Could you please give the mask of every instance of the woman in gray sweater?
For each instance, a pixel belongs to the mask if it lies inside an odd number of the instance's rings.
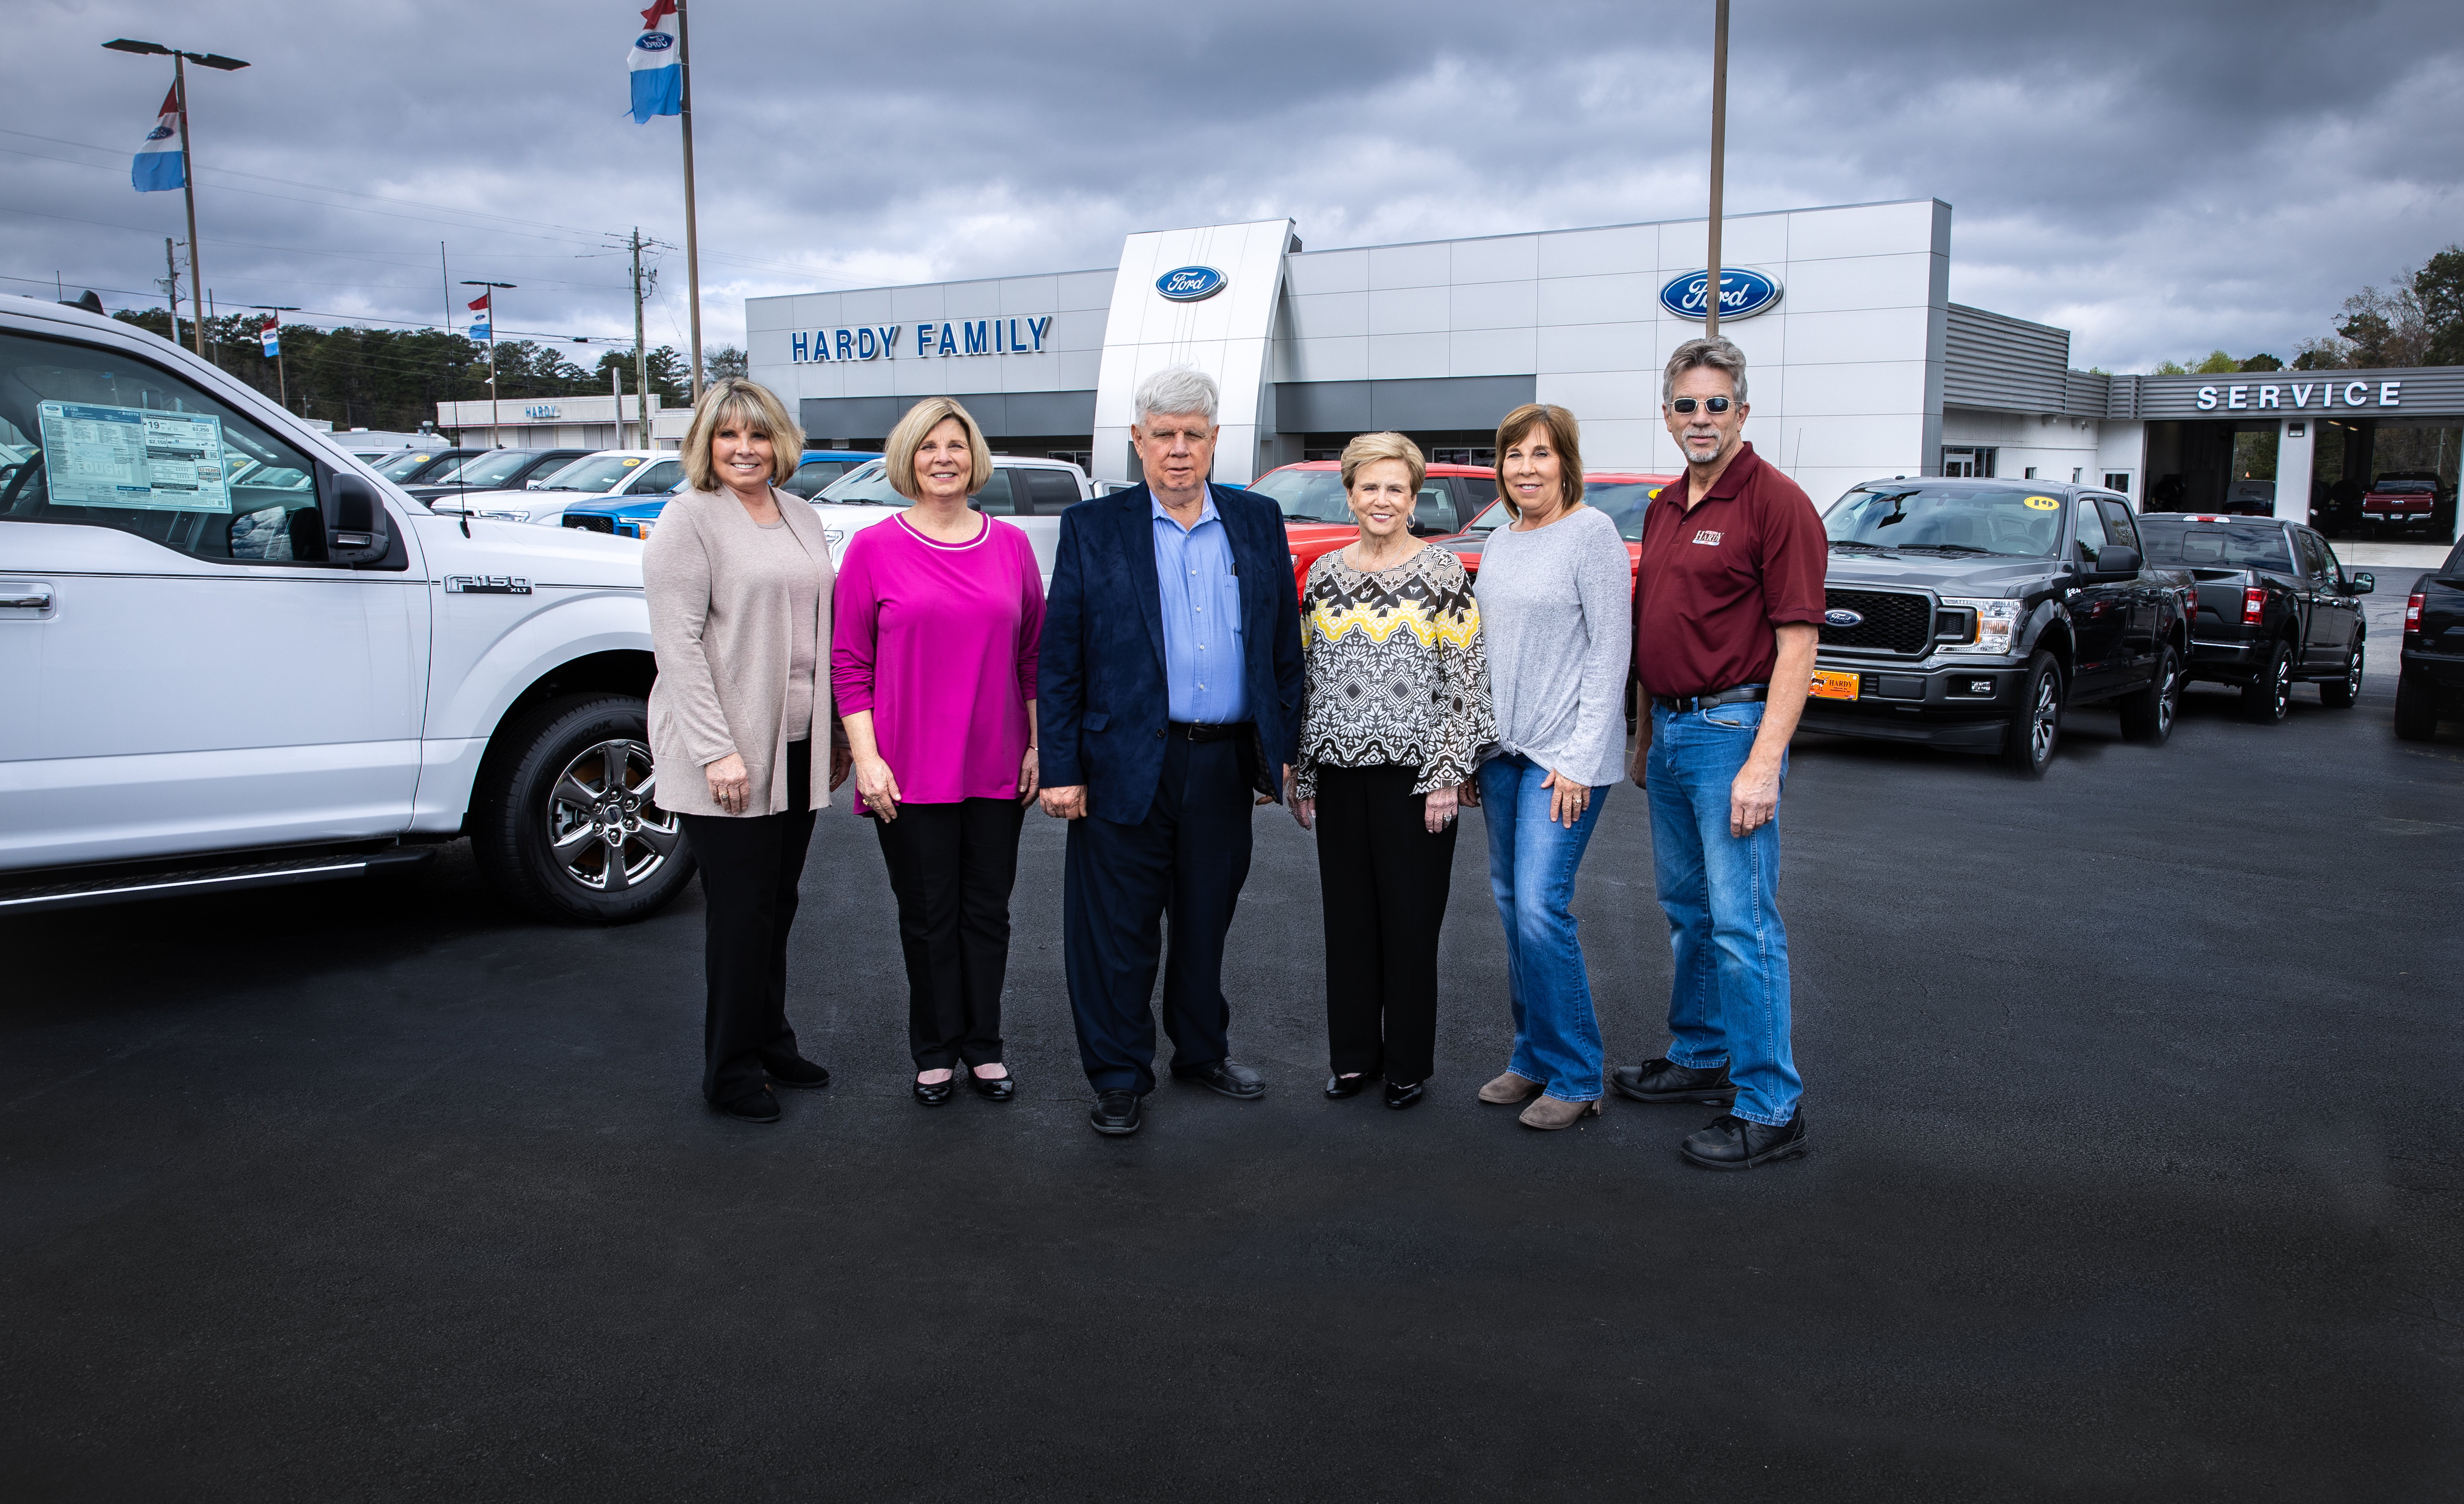
[[[1480,1090],[1481,1101],[1504,1105],[1531,1101],[1519,1121],[1534,1129],[1558,1130],[1600,1110],[1605,1058],[1571,906],[1577,869],[1605,795],[1622,774],[1625,735],[1623,692],[1629,663],[1631,556],[1612,518],[1584,504],[1578,425],[1563,407],[1533,403],[1510,412],[1497,431],[1498,485],[1513,522],[1491,532],[1484,548],[1476,593],[1485,629],[1498,740],[1496,752],[1479,768],[1477,786],[1486,823],[1491,883],[1506,932],[1515,1042],[1507,1071]]]

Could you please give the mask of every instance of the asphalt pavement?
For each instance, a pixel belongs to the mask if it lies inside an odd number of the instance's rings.
[[[1439,1075],[1417,1111],[1323,1100],[1320,897],[1309,840],[1265,809],[1229,970],[1236,1053],[1273,1082],[1262,1103],[1167,1083],[1134,1140],[1091,1135],[1062,984],[1059,825],[1028,818],[1006,1022],[1020,1101],[913,1105],[891,902],[871,835],[841,806],[822,819],[795,942],[794,1022],[838,1079],[766,1128],[715,1119],[698,1101],[701,898],[625,930],[548,928],[502,913],[458,846],[411,878],[0,924],[0,1493],[10,1499],[1466,1498],[2414,1500],[2464,1493],[2464,1136],[2456,1087],[2464,739],[2396,743],[2383,652],[2357,709],[2328,711],[2306,687],[2282,727],[2241,725],[2227,691],[2199,689],[2167,748],[2122,743],[2111,712],[2080,712],[2050,777],[2024,784],[1981,760],[1805,738],[1781,817],[1810,1157],[1738,1176],[1691,1169],[1674,1149],[1711,1111],[1623,1102],[1577,1130],[1541,1135],[1472,1097],[1508,1050],[1502,953],[1476,817],[1461,839],[1445,937]],[[1606,1039],[1620,1062],[1659,1054],[1669,965],[1641,796],[1610,794],[1576,904]]]

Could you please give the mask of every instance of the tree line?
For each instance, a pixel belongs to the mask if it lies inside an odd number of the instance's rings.
[[[2332,334],[2304,339],[2298,346],[2290,367],[2299,370],[2372,369],[2464,364],[2464,245],[2450,245],[2418,267],[2402,270],[2386,289],[2370,284],[2345,299]],[[2285,369],[2286,362],[2266,352],[2237,360],[2219,348],[2193,365],[2167,360],[2153,369],[2155,375],[2217,374]]]
[[[279,330],[281,366],[261,352],[262,315],[245,313],[205,319],[206,356],[223,370],[306,418],[330,421],[335,427],[413,432],[435,420],[439,402],[484,401],[490,396],[487,344],[441,330],[283,324]],[[627,396],[638,390],[631,347],[599,348],[593,367],[578,364],[554,343],[500,339],[495,346],[496,397],[511,402],[608,394],[618,376]],[[648,353],[649,388],[670,407],[687,403],[689,360],[665,344]],[[172,338],[170,316],[163,309],[120,311],[111,316]],[[705,352],[708,377],[744,373],[745,353],[732,346]],[[191,320],[182,318],[179,342],[186,344],[192,332]]]

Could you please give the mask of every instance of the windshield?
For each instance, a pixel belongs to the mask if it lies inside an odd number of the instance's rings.
[[[1630,542],[1640,541],[1649,504],[1659,493],[1661,486],[1655,483],[1630,482],[1586,483],[1585,503],[1610,515],[1617,525],[1621,537]]]
[[[378,474],[390,481],[401,483],[435,459],[440,451],[432,449],[418,449],[404,452],[377,466]]]
[[[2062,502],[2057,497],[2003,487],[1976,487],[1930,481],[1919,484],[1878,483],[1853,489],[1834,503],[1825,515],[1825,529],[1832,544],[2033,557],[2052,556],[2057,550],[2061,531]]]
[[[445,474],[432,478],[432,484],[448,484],[476,488],[497,488],[505,485],[537,458],[535,451],[519,450],[495,450],[471,458],[452,468]]]
[[[803,463],[781,488],[809,500],[826,486],[862,462],[851,460],[817,460]]]
[[[608,492],[634,470],[648,462],[643,456],[601,455],[578,460],[558,472],[539,488],[546,490],[576,491],[597,494]]]
[[[2283,526],[2274,521],[2247,523],[2193,523],[2161,517],[2142,517],[2138,524],[2147,565],[2242,569],[2255,568],[2292,574],[2292,564]]]
[[[1261,478],[1247,489],[1253,493],[1274,499],[1287,522],[1355,525],[1338,470],[1309,470],[1281,469]]]
[[[2381,493],[2410,494],[2434,494],[2435,489],[2431,483],[2415,480],[2382,480],[2373,487],[2374,491]]]
[[[889,483],[885,465],[880,461],[869,461],[822,489],[818,496],[811,498],[819,504],[887,506],[904,508],[911,504],[909,499],[899,494]]]

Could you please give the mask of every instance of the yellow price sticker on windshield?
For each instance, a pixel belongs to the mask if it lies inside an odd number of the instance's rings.
[[[2056,498],[2040,495],[2032,495],[2024,498],[2024,505],[2033,510],[2043,511],[2057,511],[2060,504]]]

